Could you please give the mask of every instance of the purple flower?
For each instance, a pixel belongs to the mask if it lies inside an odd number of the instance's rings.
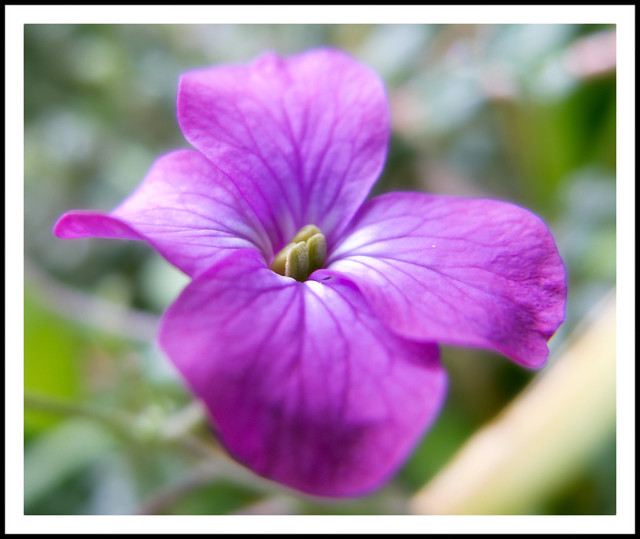
[[[267,53],[249,65],[232,65],[188,72],[180,79],[177,114],[183,133],[196,150],[179,150],[160,157],[138,189],[111,213],[72,210],[61,217],[53,232],[61,238],[100,237],[143,240],[193,279],[165,314],[159,336],[161,345],[197,396],[205,403],[223,444],[236,459],[264,476],[309,493],[327,496],[351,496],[375,489],[396,470],[435,419],[446,393],[446,375],[440,364],[437,343],[481,347],[500,352],[525,367],[541,367],[548,356],[547,342],[563,321],[566,293],[565,270],[547,227],[538,217],[519,207],[503,202],[402,192],[386,194],[364,201],[384,165],[389,135],[389,112],[383,84],[373,72],[339,51],[319,49],[284,59]]]

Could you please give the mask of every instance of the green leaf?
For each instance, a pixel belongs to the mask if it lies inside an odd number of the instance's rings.
[[[76,397],[79,393],[80,382],[78,358],[80,357],[84,342],[81,332],[43,307],[29,290],[25,288],[24,301],[24,386],[25,390],[66,398]],[[29,434],[55,424],[60,420],[56,417],[25,409],[25,432]]]

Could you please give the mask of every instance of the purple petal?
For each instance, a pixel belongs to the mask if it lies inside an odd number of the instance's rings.
[[[144,240],[148,242],[172,263],[189,275],[195,275],[207,269],[230,249],[251,247],[257,249],[267,261],[272,255],[271,244],[257,218],[233,184],[200,153],[192,150],[183,150],[170,153],[158,159],[139,188],[117,208],[109,214],[91,211],[72,211],[63,215],[54,227],[54,234],[62,238],[99,237]]]
[[[416,193],[392,193],[369,200],[351,225],[349,233],[328,257],[328,268],[318,276],[335,274],[349,277],[359,287],[374,311],[392,330],[405,337],[459,345],[478,346],[495,350],[528,367],[538,367],[544,363],[548,354],[547,342],[564,319],[566,294],[565,269],[546,225],[535,215],[515,205],[491,200],[442,197]]]
[[[389,130],[388,107],[384,87],[377,75],[342,52],[328,49],[321,49],[283,59],[274,54],[264,54],[249,65],[235,65],[192,71],[182,76],[178,96],[178,118],[186,139],[216,164],[237,186],[263,221],[277,253],[303,225],[312,224],[320,226],[330,244],[361,205],[381,171],[386,155]]]
[[[262,475],[313,495],[344,496],[359,494],[375,488],[399,466],[437,414],[446,392],[446,376],[438,361],[438,349],[434,344],[410,342],[393,335],[373,316],[356,287],[341,279],[300,282],[273,273],[253,250],[233,253],[193,281],[166,313],[160,335],[161,345],[195,392],[206,403],[225,445],[234,457]]]

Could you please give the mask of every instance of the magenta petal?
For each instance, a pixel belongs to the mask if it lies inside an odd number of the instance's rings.
[[[348,276],[359,287],[374,311],[392,330],[405,337],[459,345],[478,346],[495,350],[528,367],[542,366],[548,354],[547,342],[565,318],[566,273],[552,237],[545,224],[533,214],[512,204],[489,200],[434,196],[418,193],[393,193],[374,198],[366,203],[351,225],[349,233],[330,255],[327,271],[322,273]]]
[[[271,244],[257,218],[233,184],[200,153],[192,150],[183,150],[170,153],[158,159],[139,188],[117,208],[108,214],[92,211],[74,211],[64,214],[54,227],[54,234],[62,238],[101,237],[144,240],[148,242],[172,263],[192,276],[208,268],[230,249],[251,247],[257,249],[267,261],[273,255]]]
[[[359,494],[375,488],[398,468],[438,412],[446,390],[446,379],[434,344],[410,342],[393,335],[374,317],[355,286],[342,279],[300,282],[272,273],[256,253],[249,250],[233,253],[193,281],[166,313],[160,335],[161,345],[195,392],[206,403],[225,446],[234,457],[262,475],[308,493],[327,496],[345,496]]]
[[[249,65],[235,65],[192,71],[182,76],[178,96],[178,118],[186,139],[222,169],[237,186],[263,221],[270,238],[278,250],[288,242],[301,226],[312,224],[321,227],[330,244],[357,210],[380,173],[386,156],[389,128],[388,106],[383,84],[375,73],[341,52],[329,49],[319,49],[284,59],[274,54],[264,54]]]

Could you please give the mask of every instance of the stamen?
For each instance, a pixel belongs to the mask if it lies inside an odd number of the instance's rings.
[[[326,241],[322,233],[318,227],[314,225],[306,225],[298,231],[290,243],[281,250],[274,258],[270,268],[275,272],[281,275],[291,277],[301,282],[305,282],[314,271],[323,267],[326,257]]]
[[[307,240],[307,244],[309,256],[309,275],[314,271],[323,267],[326,257],[326,241],[324,236],[320,233],[316,233]]]
[[[304,281],[310,275],[309,266],[309,251],[306,242],[299,242],[292,247],[288,252],[285,267],[285,275],[293,278],[299,281]]]
[[[313,236],[318,234],[322,234],[320,229],[314,225],[306,225],[301,228],[291,241],[291,243],[297,243],[303,241],[307,241]]]

